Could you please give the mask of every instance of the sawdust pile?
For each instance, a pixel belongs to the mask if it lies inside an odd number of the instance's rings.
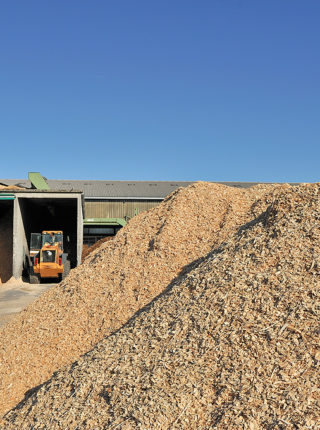
[[[4,191],[9,190],[7,191],[14,190],[23,190],[26,188],[22,187],[21,187],[13,185],[8,186],[6,185],[0,184],[0,190]]]
[[[82,256],[82,263],[86,257],[96,249],[100,247],[102,244],[103,243],[113,239],[115,237],[113,236],[108,236],[101,239],[91,246],[89,246],[85,244],[83,245]]]
[[[245,190],[209,183],[197,183],[189,187],[177,190],[158,206],[133,218],[126,227],[119,231],[115,239],[105,243],[90,254],[82,265],[72,271],[65,281],[45,293],[0,331],[0,415],[20,401],[27,390],[43,382],[64,365],[70,363],[89,350],[100,340],[123,325],[131,316],[158,295],[186,266],[207,254],[212,248],[220,245],[242,225],[253,218],[271,202],[277,190],[287,189],[291,186],[259,186]]]
[[[188,273],[176,280],[171,287],[119,330],[103,340],[76,362],[56,373],[43,386],[34,389],[20,405],[6,416],[2,429],[43,428],[76,429],[107,428],[127,430],[132,429],[269,429],[318,429],[320,420],[320,288],[320,208],[319,199],[320,185],[301,185],[285,192],[259,217],[246,225],[224,245],[214,250]]]

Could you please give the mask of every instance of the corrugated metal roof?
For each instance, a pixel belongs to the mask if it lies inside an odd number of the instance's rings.
[[[98,199],[96,198],[107,199],[162,199],[179,187],[185,187],[193,183],[185,181],[177,182],[179,181],[107,181],[99,180],[95,181],[85,180],[47,180],[48,185],[52,191],[58,190],[69,191],[83,191],[85,199]],[[31,184],[29,180],[0,179],[0,183],[6,185],[15,185],[17,186],[31,188]],[[222,184],[242,188],[247,188],[259,183],[256,182],[215,182]]]
[[[134,181],[65,181],[61,183],[60,181],[48,181],[51,188],[60,187],[64,187],[77,188],[83,190],[85,198],[112,198],[110,199],[119,198],[155,198],[162,199],[179,187],[184,187],[189,185],[193,182],[156,182]]]

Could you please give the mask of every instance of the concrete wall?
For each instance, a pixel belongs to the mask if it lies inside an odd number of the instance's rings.
[[[28,215],[24,204],[20,202],[17,197],[14,202],[13,230],[13,276],[18,280],[22,275],[23,268],[26,254],[28,256],[28,246],[24,223],[23,221]]]
[[[77,265],[81,264],[82,258],[83,237],[83,220],[84,216],[82,206],[82,201],[80,197],[77,201]]]

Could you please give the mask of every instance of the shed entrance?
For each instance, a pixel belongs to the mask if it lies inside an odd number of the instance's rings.
[[[77,199],[60,198],[27,198],[19,197],[19,204],[23,226],[24,234],[28,249],[30,250],[31,233],[40,233],[45,230],[62,230],[64,238],[64,252],[68,253],[68,257],[72,268],[77,266]]]
[[[0,199],[0,283],[4,283],[8,281],[12,276],[13,270],[13,207],[14,199]]]

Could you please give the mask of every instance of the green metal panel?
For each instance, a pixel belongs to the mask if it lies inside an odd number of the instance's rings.
[[[33,186],[37,189],[42,190],[50,190],[49,186],[48,185],[43,177],[40,173],[41,172],[29,172],[28,175],[28,177]]]
[[[15,195],[10,193],[1,193],[0,191],[0,200],[13,200],[15,199]]]
[[[122,218],[85,218],[83,221],[84,225],[116,225],[125,226],[126,224],[126,220]]]

